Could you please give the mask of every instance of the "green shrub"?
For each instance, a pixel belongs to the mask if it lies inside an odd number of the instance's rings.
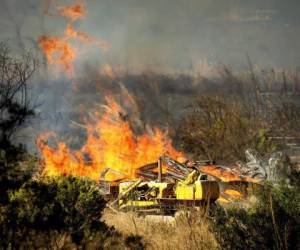
[[[232,207],[226,210],[220,211],[217,215],[215,223],[215,231],[218,240],[223,249],[299,249],[300,245],[300,239],[299,235],[300,229],[300,188],[283,183],[277,186],[272,186],[267,184],[258,191],[257,196],[258,200],[254,206],[249,209],[245,209],[237,207]]]
[[[50,177],[37,180],[33,180],[26,182],[18,191],[10,192],[9,205],[0,207],[0,220],[0,243],[2,248],[22,249],[41,248],[51,248],[66,249],[78,247],[92,249],[96,248],[101,249],[106,245],[110,245],[111,239],[117,239],[118,244],[126,244],[123,238],[113,228],[109,228],[105,223],[101,221],[102,212],[106,204],[97,185],[90,180],[71,177]],[[136,242],[140,241],[137,238]]]
[[[11,146],[9,149],[3,150],[0,147],[0,205],[5,205],[9,201],[8,192],[11,190],[16,190],[18,189],[36,173],[38,168],[38,162],[37,157],[26,152],[26,151],[23,147],[19,147]]]

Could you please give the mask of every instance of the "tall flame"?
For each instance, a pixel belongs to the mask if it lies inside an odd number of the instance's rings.
[[[70,78],[74,73],[74,63],[77,58],[79,53],[79,48],[73,43],[93,44],[100,48],[103,52],[108,51],[109,45],[106,41],[99,37],[95,38],[90,36],[86,33],[82,31],[75,29],[73,25],[75,21],[79,20],[84,18],[86,14],[86,8],[83,1],[79,1],[77,4],[66,6],[58,6],[57,9],[58,12],[57,15],[64,17],[66,21],[66,27],[63,35],[59,37],[60,36],[54,36],[46,35],[42,36],[37,40],[46,58],[48,63],[52,65],[58,65]],[[50,1],[46,1],[46,7],[45,14],[53,16],[53,14],[49,12]]]
[[[44,142],[52,135],[50,134],[42,134],[38,139],[38,146],[41,152],[44,163],[44,171],[46,175],[64,175],[85,176],[98,181],[101,172],[106,168],[110,168],[119,172],[123,173],[126,178],[130,179],[135,178],[136,170],[140,167],[151,162],[155,162],[162,154],[167,154],[175,158],[180,157],[182,154],[173,148],[171,140],[159,129],[155,129],[153,135],[145,134],[137,136],[132,131],[128,122],[120,115],[123,111],[121,107],[111,98],[106,98],[110,108],[102,115],[95,113],[97,120],[95,123],[86,125],[87,133],[87,139],[85,145],[79,150],[72,150],[67,147],[66,143],[61,141],[57,143],[57,148],[52,148]],[[107,174],[107,180],[113,180],[121,177],[114,174]]]

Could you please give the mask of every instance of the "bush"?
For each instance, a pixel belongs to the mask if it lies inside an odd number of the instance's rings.
[[[26,150],[21,147],[14,147],[14,151],[11,146],[10,152],[0,149],[0,204],[4,205],[9,202],[8,191],[16,190],[20,188],[22,184],[29,180],[36,171],[37,173],[38,166],[38,162],[37,157],[26,152]],[[14,159],[11,159],[12,150],[14,153]]]
[[[119,245],[124,243],[121,236],[113,228],[109,228],[105,223],[100,220],[104,208],[106,204],[98,187],[92,182],[88,180],[72,177],[63,177],[49,178],[50,177],[37,180],[31,180],[26,183],[17,191],[11,193],[9,199],[9,205],[1,207],[0,218],[0,223],[1,227],[0,231],[1,247],[5,249],[9,247],[13,249],[19,249],[44,248],[48,247],[61,249],[78,247],[85,248],[103,248],[103,246],[111,244],[112,239],[116,239]]]
[[[185,116],[177,130],[177,136],[183,150],[192,154],[196,157],[230,163],[234,161],[244,159],[244,153],[246,149],[251,148],[257,150],[263,155],[271,152],[275,150],[277,145],[270,139],[270,135],[268,127],[262,126],[260,118],[255,115],[247,105],[244,100],[238,98],[238,96],[231,96],[227,97],[203,95],[198,98],[195,105],[192,106],[193,110]]]
[[[247,209],[237,207],[233,207],[226,210],[220,211],[217,215],[215,223],[215,228],[216,236],[222,248],[227,249],[299,249],[300,245],[299,231],[300,231],[300,191],[299,187],[294,187],[283,183],[277,186],[271,186],[267,184],[259,190],[257,196],[258,200],[254,207]]]

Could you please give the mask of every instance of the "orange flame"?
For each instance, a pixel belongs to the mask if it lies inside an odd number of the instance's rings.
[[[227,199],[221,196],[220,196],[218,200],[218,202],[225,204],[227,204],[231,202]]]
[[[65,17],[67,22],[65,31],[63,36],[59,37],[55,36],[43,36],[39,38],[38,42],[42,50],[46,57],[48,63],[54,65],[62,66],[63,71],[66,72],[69,77],[73,75],[74,72],[73,67],[74,63],[78,56],[79,49],[72,44],[72,42],[78,42],[86,44],[90,44],[92,43],[99,47],[103,51],[107,51],[110,45],[104,40],[100,38],[94,38],[90,36],[86,33],[82,31],[74,29],[73,22],[79,19],[83,19],[86,13],[86,9],[83,1],[81,1],[77,4],[68,6],[58,7],[57,8],[59,16]],[[46,1],[46,7],[45,14],[49,14],[50,1]]]
[[[155,128],[154,135],[144,134],[140,136],[135,136],[128,122],[121,117],[122,109],[112,98],[107,99],[110,109],[105,112],[103,116],[95,113],[97,120],[95,123],[86,125],[87,133],[87,140],[84,146],[80,150],[74,151],[68,148],[65,142],[58,142],[57,147],[53,148],[44,143],[52,134],[44,134],[38,137],[38,146],[41,152],[45,168],[44,168],[45,175],[64,175],[85,176],[95,180],[99,180],[101,171],[108,167],[123,173],[129,179],[135,178],[136,171],[139,167],[151,162],[155,162],[162,154],[167,154],[175,158],[180,157],[182,154],[174,149],[171,142],[161,130]],[[114,180],[118,177],[114,174],[108,174],[106,180]],[[85,161],[88,157],[89,162]]]
[[[69,43],[64,40],[64,39],[57,37],[45,36],[43,36],[39,38],[39,43],[46,56],[48,63],[62,66],[63,68],[69,76],[72,74],[73,70],[73,63],[74,61],[77,56],[77,49]]]
[[[221,204],[226,204],[234,202],[243,200],[244,198],[243,194],[236,190],[232,189],[228,189],[224,190],[220,197],[219,196],[218,202],[223,203]]]
[[[73,39],[79,41],[83,43],[93,43],[97,45],[101,49],[104,51],[107,51],[109,47],[109,45],[107,42],[100,38],[93,38],[86,33],[78,30],[75,30],[73,26],[71,24],[67,24],[67,26],[65,32],[65,37],[69,39]]]
[[[228,182],[243,181],[256,183],[259,181],[252,178],[246,176],[242,176],[237,174],[232,171],[227,170],[217,166],[211,165],[207,165],[209,166],[205,166],[201,167],[201,171],[208,174],[213,176],[219,179],[224,182]]]
[[[60,15],[65,17],[74,22],[75,21],[79,19],[81,19],[85,16],[86,10],[85,5],[84,7],[83,3],[78,4],[69,6],[59,7],[58,10]]]
[[[235,199],[241,199],[243,196],[239,191],[231,189],[227,189],[223,192],[226,194]]]

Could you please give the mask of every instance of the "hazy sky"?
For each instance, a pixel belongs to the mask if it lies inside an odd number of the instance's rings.
[[[88,13],[86,18],[76,24],[80,29],[93,35],[102,37],[111,44],[111,48],[106,54],[99,52],[89,53],[81,58],[90,59],[93,54],[93,59],[118,65],[153,67],[170,67],[176,69],[186,69],[204,59],[213,63],[220,62],[238,67],[246,64],[246,54],[248,54],[254,62],[265,67],[299,67],[300,63],[300,0],[295,0],[86,0]],[[12,46],[24,46],[28,48],[37,45],[33,42],[42,34],[60,35],[63,31],[65,23],[62,17],[43,16],[44,0],[0,0],[0,39],[9,41]],[[71,3],[74,1],[60,0],[55,1],[62,5]]]

